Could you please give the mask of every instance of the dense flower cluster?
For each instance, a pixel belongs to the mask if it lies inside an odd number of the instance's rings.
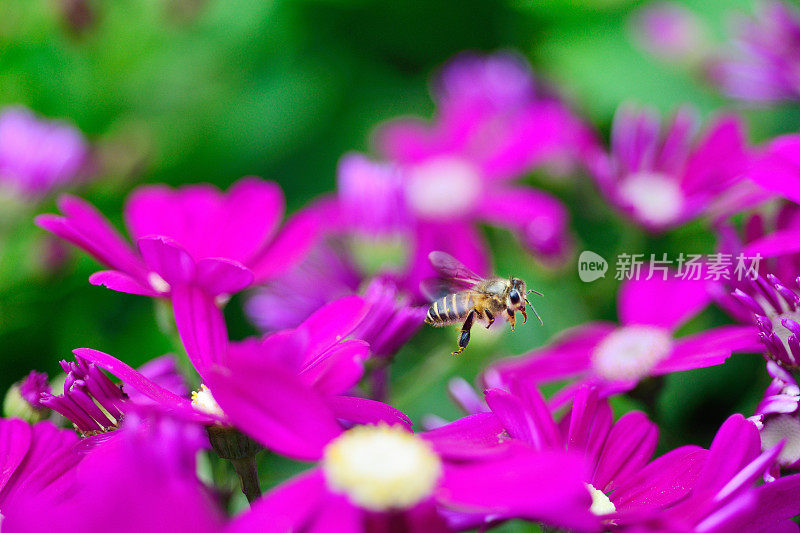
[[[0,522],[3,532],[64,531],[343,531],[347,532],[487,530],[510,520],[534,522],[552,530],[646,532],[798,531],[793,519],[800,509],[800,391],[794,374],[800,367],[800,295],[788,286],[800,275],[797,205],[800,201],[800,143],[794,135],[775,139],[760,148],[747,145],[743,119],[727,114],[711,120],[699,136],[699,120],[689,108],[678,109],[667,125],[651,110],[622,105],[613,121],[609,145],[515,54],[460,55],[442,69],[432,86],[437,111],[431,120],[404,117],[377,129],[375,153],[342,156],[336,193],[316,200],[286,218],[282,189],[274,182],[245,176],[223,192],[209,185],[139,186],[128,197],[122,210],[130,241],[88,202],[69,194],[58,198],[59,215],[41,214],[35,224],[79,248],[108,268],[91,275],[89,283],[154,299],[158,310],[168,309],[178,354],[156,358],[137,369],[109,353],[85,347],[60,364],[65,374],[53,380],[34,370],[9,391],[0,425]],[[390,402],[390,369],[426,322],[425,282],[440,273],[428,259],[432,251],[445,251],[482,276],[491,274],[489,248],[480,228],[483,223],[508,229],[533,256],[555,267],[572,255],[573,235],[566,206],[555,196],[531,186],[526,178],[534,169],[568,182],[569,175],[588,175],[598,203],[605,201],[650,233],[666,232],[693,220],[714,230],[720,251],[757,253],[769,260],[759,277],[741,282],[682,279],[676,271],[623,281],[616,295],[619,323],[589,321],[565,330],[544,346],[484,365],[478,393],[462,378],[451,383],[451,393],[467,414],[453,421],[431,418],[423,431]],[[630,410],[615,418],[613,397],[638,390],[653,377],[723,364],[733,353],[764,354],[771,383],[755,413],[729,414],[709,446],[659,447],[659,427],[644,410]],[[0,179],[25,182],[24,191],[39,193],[75,176],[88,155],[80,137],[63,126],[44,127],[26,112],[13,108],[0,117]],[[224,308],[246,290],[245,311],[264,335],[232,340]],[[686,331],[686,326],[716,301],[738,322]],[[779,79],[755,97],[797,97],[789,80]],[[280,465],[269,472],[290,471],[262,493],[265,460]],[[752,41],[778,19],[772,3],[761,24],[748,30]],[[249,500],[233,513],[231,478]],[[451,319],[459,305],[455,296],[435,316]],[[664,28],[663,39],[687,37],[688,27]],[[730,75],[724,85],[738,97],[747,91]],[[763,54],[751,46],[750,69]],[[645,23],[659,27],[658,13],[649,13]]]

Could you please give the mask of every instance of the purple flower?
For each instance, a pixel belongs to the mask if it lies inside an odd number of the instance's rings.
[[[755,16],[741,16],[735,21],[734,36],[726,55],[711,63],[709,75],[724,93],[734,98],[756,102],[770,102],[800,99],[800,14],[794,6],[787,2],[771,0],[759,1]]]
[[[43,497],[19,507],[3,522],[3,530],[18,532],[57,531],[81,531],[89,533],[101,533],[111,528],[120,532],[162,531],[220,532],[223,528],[223,517],[209,492],[196,477],[195,457],[205,438],[196,426],[148,412],[130,414],[114,439],[91,449],[76,468],[76,478],[65,497],[59,499]]]
[[[635,40],[640,47],[659,58],[670,61],[691,62],[699,60],[710,47],[705,34],[706,29],[692,11],[677,3],[669,1],[650,2],[637,10],[631,18],[631,29]]]
[[[645,377],[722,364],[734,351],[759,352],[761,347],[752,326],[721,326],[698,333],[675,338],[675,333],[679,327],[706,307],[710,297],[702,282],[686,280],[671,275],[666,280],[658,278],[630,280],[623,283],[618,294],[618,311],[621,325],[605,322],[591,322],[565,331],[549,345],[521,356],[505,359],[493,364],[484,372],[483,379],[489,386],[505,388],[513,381],[543,383],[568,378],[579,378],[552,399],[556,404],[567,400],[581,383],[595,383],[603,396],[629,390]]]
[[[604,528],[615,529],[622,524],[628,526],[647,516],[651,516],[683,499],[693,486],[706,458],[706,451],[696,446],[683,446],[651,462],[658,438],[658,428],[644,413],[637,411],[630,412],[615,422],[608,402],[600,400],[596,390],[591,387],[581,387],[576,394],[571,410],[559,421],[554,418],[544,399],[534,386],[514,383],[511,393],[498,389],[491,389],[486,392],[486,401],[505,429],[507,436],[521,441],[537,450],[568,450],[583,454],[589,463],[591,476],[583,480],[592,496],[591,510],[602,521]]]
[[[48,381],[47,374],[34,371],[31,371],[27,377],[19,383],[19,392],[23,399],[34,409],[40,410],[46,408],[41,402],[41,395],[50,391],[50,386]]]
[[[37,224],[81,248],[113,270],[97,272],[90,277],[90,282],[122,292],[160,297],[170,295],[176,287],[192,285],[200,287],[212,296],[233,294],[255,282],[262,282],[282,273],[301,260],[315,239],[319,223],[315,215],[301,212],[290,218],[279,232],[278,227],[284,211],[283,196],[278,185],[253,177],[247,177],[238,181],[224,194],[211,185],[191,185],[174,190],[164,186],[143,186],[134,191],[126,202],[125,217],[130,233],[137,245],[138,254],[90,204],[71,196],[61,196],[59,206],[65,216],[43,215],[36,218]]]
[[[721,215],[752,204],[762,198],[755,187],[742,180],[750,159],[740,121],[734,116],[721,117],[712,123],[703,138],[695,139],[700,120],[687,108],[680,109],[666,127],[662,127],[660,118],[654,111],[647,109],[638,110],[629,105],[623,105],[617,112],[612,126],[610,163],[596,166],[595,176],[603,194],[625,214],[651,231],[661,231],[684,223],[689,220],[711,213]]]
[[[376,136],[381,159],[375,162],[360,154],[345,155],[340,164],[338,185],[343,220],[358,235],[411,241],[409,256],[403,265],[404,285],[416,294],[420,280],[434,275],[426,256],[433,250],[446,251],[477,272],[485,272],[489,261],[484,240],[476,228],[479,222],[510,228],[526,245],[546,259],[562,259],[569,248],[568,214],[559,200],[543,192],[511,183],[540,165],[597,149],[591,132],[556,98],[540,93],[524,60],[507,53],[488,56],[462,55],[445,67],[436,85],[437,118],[430,124],[418,119],[399,119],[382,126]]]
[[[152,372],[152,363],[163,365],[163,361],[155,360],[141,368],[141,373],[108,355],[91,349],[82,348],[75,350],[75,362],[60,361],[66,375],[62,394],[42,393],[41,404],[59,413],[72,422],[74,427],[84,437],[99,435],[118,429],[128,412],[137,406],[157,405],[165,411],[188,413],[188,418],[206,420],[201,414],[193,410],[188,400],[161,386],[158,382],[174,386],[174,375],[165,380],[161,373],[150,378],[143,376]],[[105,369],[122,378],[124,383],[136,391],[132,398],[119,386],[115,384],[100,370]],[[181,382],[177,389],[180,393],[185,387]],[[105,441],[104,437],[93,441]]]
[[[346,252],[332,242],[324,242],[314,248],[303,263],[255,292],[247,303],[246,310],[252,321],[266,332],[295,327],[324,305],[339,298],[359,292],[362,278]],[[373,356],[388,358],[394,355],[423,325],[426,308],[412,304],[408,295],[400,291],[390,276],[381,276],[369,282],[361,293],[371,308],[352,336],[368,343]]]
[[[41,120],[28,110],[22,107],[7,107],[0,114],[0,186],[4,185],[21,195],[34,198],[43,196],[58,188],[63,188],[84,177],[89,167],[89,148],[85,139],[77,129],[65,123]]]
[[[59,429],[49,421],[40,422],[32,426],[20,419],[0,419],[0,522],[3,526],[3,531],[11,531],[11,524],[5,521],[21,507],[25,507],[46,498],[56,500],[65,496],[73,480],[74,469],[80,458],[73,450],[78,438],[72,431]]]
[[[769,471],[769,475],[772,480],[780,476],[780,467],[785,467],[796,471],[800,466],[800,418],[798,418],[798,408],[800,404],[800,389],[795,378],[773,361],[767,361],[767,371],[773,378],[755,412],[755,416],[750,419],[757,424],[761,438],[762,450],[767,451],[782,442],[781,448],[774,467]]]
[[[753,283],[757,276],[773,275],[780,280],[793,280],[800,271],[800,247],[798,239],[800,235],[800,206],[789,202],[782,202],[774,211],[767,213],[754,212],[745,217],[741,232],[734,225],[727,222],[716,224],[720,252],[729,255],[735,262],[731,268],[730,279],[722,283],[709,284],[709,288],[717,304],[738,321],[748,323],[752,320],[752,311],[747,307],[742,305],[732,294],[736,289],[751,294],[756,287]],[[740,256],[744,261],[740,268]]]
[[[250,320],[262,331],[266,333],[297,326],[315,311],[331,301],[357,292],[362,280],[361,275],[342,246],[328,240],[321,240],[298,265],[272,280],[267,284],[254,290],[244,306]]]
[[[406,416],[383,403],[351,397],[344,403],[330,401],[283,367],[262,362],[257,366],[233,361],[230,366],[212,371],[209,383],[223,409],[236,426],[268,448],[299,460],[316,462],[317,466],[266,494],[232,525],[235,532],[266,528],[270,531],[309,530],[366,531],[400,523],[410,531],[445,530],[444,520],[437,509],[467,509],[544,520],[566,527],[585,529],[594,522],[587,512],[590,497],[579,480],[583,474],[581,461],[570,455],[549,452],[535,453],[502,444],[487,448],[483,443],[500,429],[487,418],[484,424],[469,424],[469,435],[464,437],[458,421],[429,437],[408,432]],[[557,480],[545,488],[545,480]]]
[[[795,203],[800,205],[800,134],[788,134],[790,135],[779,136],[770,142],[754,161],[748,175],[753,181],[765,189],[775,193]]]
[[[767,352],[767,356],[781,366],[790,369],[800,369],[800,296],[782,284],[774,275],[768,274],[765,278],[759,277],[752,281],[750,291],[746,292],[737,288],[733,295],[752,315],[759,332],[759,336]],[[800,284],[800,278],[796,281]]]
[[[738,414],[728,418],[717,433],[709,449],[705,463],[688,497],[653,518],[653,527],[649,530],[720,533],[733,531],[764,532],[797,530],[796,525],[788,529],[790,519],[800,513],[800,502],[796,497],[800,484],[800,476],[794,475],[757,487],[753,485],[771,466],[780,452],[780,446],[774,447],[762,453],[758,431],[753,423]]]

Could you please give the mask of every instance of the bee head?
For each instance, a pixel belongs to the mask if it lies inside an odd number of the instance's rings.
[[[510,282],[511,282],[507,297],[507,306],[512,309],[519,309],[524,308],[527,302],[525,295],[526,295],[526,287],[525,282],[518,278],[511,278]]]

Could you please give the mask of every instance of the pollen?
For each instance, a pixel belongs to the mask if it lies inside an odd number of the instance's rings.
[[[616,508],[607,495],[590,484],[585,484],[592,497],[592,503],[590,509],[591,512],[597,516],[602,516],[615,513],[616,512]]]
[[[768,417],[765,421],[760,433],[762,446],[762,450],[769,450],[783,440],[783,447],[778,457],[778,462],[783,465],[788,466],[792,465],[800,460],[800,421],[797,417],[786,414],[782,414],[774,417]]]
[[[211,415],[224,416],[224,413],[216,401],[211,392],[204,384],[201,384],[198,391],[193,391],[191,395],[193,407],[198,410]]]
[[[334,492],[345,494],[355,504],[371,511],[383,511],[391,509],[405,509],[413,506],[431,495],[442,473],[441,459],[423,439],[408,432],[399,426],[382,425],[358,426],[346,432],[329,444],[324,451],[323,468],[328,486]]]
[[[668,356],[672,348],[672,338],[668,331],[652,326],[635,325],[619,328],[603,339],[594,351],[592,358],[592,362],[595,372],[605,379],[612,381],[638,380],[648,375],[651,370],[660,362]]]

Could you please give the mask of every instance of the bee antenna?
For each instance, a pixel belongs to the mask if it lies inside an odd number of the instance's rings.
[[[544,297],[544,294],[538,291],[531,289],[527,291],[526,294],[533,293],[534,293],[540,296]]]
[[[534,306],[529,303],[530,306],[533,313],[539,321],[542,326],[543,326],[543,321],[536,310],[535,310]]]

